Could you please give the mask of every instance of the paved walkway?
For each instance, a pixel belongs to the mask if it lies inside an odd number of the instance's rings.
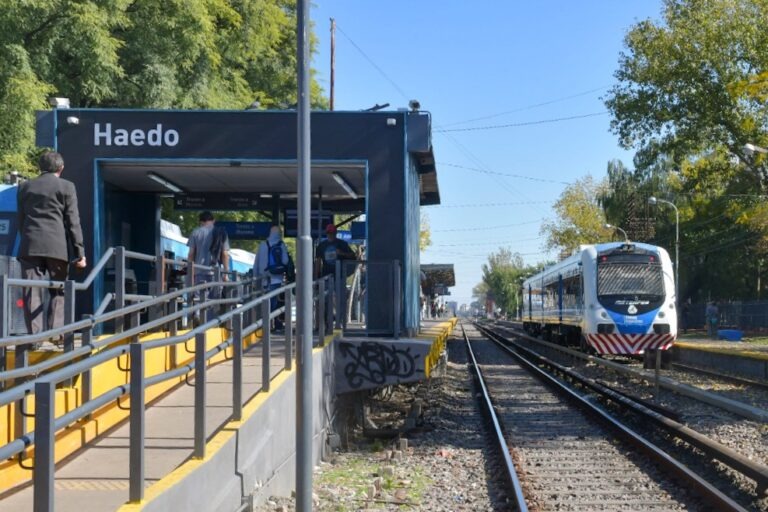
[[[57,466],[55,485],[55,506],[57,512],[109,511],[117,509],[128,500],[129,474],[129,425],[127,421],[106,436],[81,451],[67,463]],[[194,386],[182,385],[147,408],[145,420],[146,435],[145,474],[147,487],[168,474],[191,456],[194,442],[194,423],[193,418]],[[232,362],[226,361],[207,370],[207,386],[206,428],[208,438],[229,420],[232,410]],[[243,395],[245,402],[261,389],[261,345],[257,343],[243,358]],[[31,511],[33,507],[33,488],[31,485],[0,501],[0,511]],[[272,334],[271,377],[277,375],[284,366],[284,338]]]

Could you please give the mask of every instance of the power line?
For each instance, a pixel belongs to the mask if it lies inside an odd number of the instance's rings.
[[[571,116],[548,119],[515,123],[463,128],[441,129],[434,129],[436,133],[458,132],[475,131],[496,129],[528,126],[534,125],[549,124],[559,122],[606,115],[610,112],[607,111]]]
[[[463,247],[484,246],[495,245],[514,244],[522,242],[525,242],[541,240],[546,237],[540,236],[539,237],[501,241],[481,242],[472,242],[452,244],[434,244],[434,247]]]
[[[494,171],[455,164],[443,162],[438,162],[438,165],[463,169],[484,174],[500,176],[528,180],[532,181],[550,183],[569,185],[572,183],[562,181],[539,178],[517,174]]]
[[[606,85],[571,95],[517,108],[498,113],[450,123],[438,126],[438,128],[443,128],[495,118],[510,114],[533,109],[540,107],[545,106],[583,96],[596,92],[608,89],[610,86]]]
[[[354,40],[352,40],[350,36],[346,34],[344,30],[336,23],[335,27],[354,47],[382,76],[386,80],[395,88],[407,102],[411,99],[394,81],[385,73],[383,69],[376,64],[362,49]]]
[[[481,227],[463,228],[458,228],[438,230],[431,230],[432,233],[447,232],[461,232],[470,231],[491,230],[502,229],[507,228],[538,223],[546,219],[539,219],[537,220],[511,224],[492,226]]]
[[[485,207],[513,206],[524,206],[542,204],[550,204],[554,202],[551,200],[549,201],[527,201],[513,202],[491,203],[470,203],[466,204],[446,205],[433,205],[435,206],[439,206],[442,208],[462,208]]]

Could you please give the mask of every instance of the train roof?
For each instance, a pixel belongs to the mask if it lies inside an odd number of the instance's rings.
[[[557,263],[544,269],[540,272],[527,278],[523,283],[524,285],[530,281],[536,280],[553,273],[559,273],[571,267],[576,265],[581,261],[583,252],[593,249],[598,253],[613,250],[628,244],[632,245],[645,251],[653,252],[664,251],[664,249],[655,245],[639,242],[607,242],[609,243],[589,244],[584,244],[580,246],[578,251],[575,251],[572,255]]]

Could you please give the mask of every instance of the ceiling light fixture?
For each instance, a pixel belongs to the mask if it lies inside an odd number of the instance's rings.
[[[358,199],[358,194],[346,180],[337,172],[333,172],[332,175],[335,181],[346,191],[348,195],[354,199]]]
[[[147,172],[147,177],[152,180],[162,185],[172,192],[177,193],[182,193],[183,189],[171,182],[165,178],[155,173],[151,172]]]

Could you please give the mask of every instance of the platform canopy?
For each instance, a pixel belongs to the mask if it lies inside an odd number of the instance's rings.
[[[421,264],[422,280],[422,290],[427,295],[435,294],[440,295],[449,295],[447,288],[455,285],[455,277],[453,264]]]

